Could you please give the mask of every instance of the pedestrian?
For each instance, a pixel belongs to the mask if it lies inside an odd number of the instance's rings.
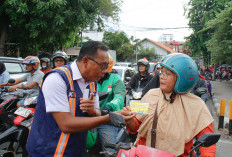
[[[47,73],[43,79],[43,81],[40,92],[32,126],[26,146],[29,156],[36,157],[52,156],[55,157],[61,156],[72,157],[81,157],[85,156],[85,151],[87,131],[88,130],[103,124],[109,123],[109,115],[102,116],[99,107],[98,95],[97,94],[97,85],[96,81],[103,77],[107,70],[109,62],[108,47],[102,43],[97,41],[88,41],[81,47],[79,55],[76,61],[63,67],[57,68]]]

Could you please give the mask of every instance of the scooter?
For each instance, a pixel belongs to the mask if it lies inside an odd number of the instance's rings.
[[[0,127],[0,132],[4,131],[13,125],[13,121],[15,117],[14,111],[17,110],[17,103],[18,101],[23,99],[24,100],[24,104],[26,107],[30,107],[35,108],[37,99],[37,95],[32,96],[30,95],[32,91],[19,89],[17,91],[11,92],[5,92],[9,89],[6,88],[2,90],[2,92],[1,99],[3,100],[1,104],[0,105],[0,122],[1,120]],[[4,91],[4,95],[3,93]]]
[[[13,113],[16,115],[17,115],[14,121],[14,125],[5,131],[1,134],[0,135],[0,149],[3,150],[7,151],[11,151],[15,152],[16,155],[20,154],[24,157],[27,157],[28,155],[26,149],[26,144],[27,138],[29,134],[29,131],[31,128],[32,123],[33,119],[33,115],[35,111],[35,109],[33,108],[26,108],[20,107]]]
[[[100,146],[99,141],[100,143],[99,139],[93,134],[97,132],[96,128],[90,130],[89,129],[88,134],[92,134],[92,136],[88,136],[87,140],[93,141],[95,140],[96,142],[91,146],[93,147],[88,147],[87,150],[87,155],[85,156],[92,157],[98,157],[99,155]],[[127,131],[125,127],[123,128],[119,128],[118,133],[116,139],[116,143],[130,143],[134,142],[135,138],[130,135],[128,131]],[[103,100],[104,99],[108,96],[108,92],[103,91],[98,93],[99,97],[99,100]],[[89,139],[90,138],[92,139]]]
[[[110,148],[115,149],[117,153],[105,152],[101,153],[104,154],[106,154],[113,157],[155,157],[153,156],[162,157],[173,157],[176,155],[171,154],[171,153],[155,149],[150,147],[144,146],[138,145],[140,146],[135,147],[132,145],[127,145],[120,143],[116,144],[106,143],[105,146],[106,147]],[[196,157],[200,157],[200,156],[199,152],[195,151],[201,146],[204,147],[208,147],[218,142],[219,139],[221,135],[217,133],[206,133],[197,140],[194,144],[189,155],[189,157],[193,156],[193,152],[197,152],[195,154]],[[125,121],[121,115],[116,113],[113,113],[113,112],[109,114],[109,117],[112,124],[118,127],[123,127],[126,125]]]

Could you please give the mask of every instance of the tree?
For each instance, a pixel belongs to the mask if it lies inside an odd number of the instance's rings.
[[[116,50],[117,54],[117,60],[119,61],[123,61],[127,60],[131,61],[132,59],[127,57],[134,55],[133,54],[133,47],[130,43],[130,41],[126,34],[124,32],[120,32],[117,31],[113,32],[104,32],[103,39],[103,43],[105,43],[110,49],[115,50]]]
[[[206,25],[207,27],[202,31],[213,30],[214,32],[212,36],[212,39],[208,40],[206,43],[207,48],[212,52],[212,59],[214,63],[219,64],[225,63],[230,64],[232,64],[232,18],[232,2],[230,2],[227,8],[217,15],[217,17],[213,20],[209,21]]]
[[[104,25],[102,21],[110,16],[114,20],[116,20],[119,9],[120,0],[94,0],[96,1],[88,0],[53,0],[45,1],[29,0],[31,1],[23,0],[6,0],[0,7],[0,27],[2,31],[1,36],[6,35],[6,41],[13,43],[17,43],[21,50],[22,51],[28,54],[36,54],[37,50],[49,51],[53,51],[58,49],[62,49],[69,46],[73,46],[75,40],[77,35],[84,29],[96,23],[98,27],[103,27]],[[0,42],[4,44],[4,36]],[[8,27],[5,29],[3,28]]]
[[[148,59],[148,61],[154,61],[159,59],[159,55],[155,53],[155,51],[156,53],[155,48],[150,48],[152,49],[145,48],[142,46],[141,46],[138,54],[138,58],[140,59],[144,58],[144,57]]]
[[[186,6],[185,7],[185,13],[189,21],[188,25],[192,28],[193,32],[190,36],[185,39],[187,39],[187,43],[186,43],[189,47],[193,51],[192,56],[196,56],[201,55],[203,56],[206,63],[210,63],[211,58],[211,54],[209,50],[207,48],[205,42],[211,39],[212,30],[208,30],[203,32],[201,31],[205,26],[206,23],[211,20],[215,18],[217,13],[218,13],[225,8],[228,1],[231,1],[229,0],[203,0],[205,1],[199,0],[190,0]]]

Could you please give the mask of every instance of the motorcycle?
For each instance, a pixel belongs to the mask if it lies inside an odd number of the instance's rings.
[[[176,156],[172,154],[171,153],[159,150],[149,147],[140,145],[136,147],[130,144],[126,145],[122,143],[114,144],[110,143],[106,143],[105,146],[106,147],[110,148],[115,149],[117,153],[106,152],[102,152],[102,154],[106,154],[112,157],[155,157],[153,156],[162,157],[172,157]],[[208,147],[218,142],[219,139],[221,135],[217,133],[206,133],[203,135],[197,140],[194,143],[193,147],[190,152],[189,157],[190,157],[194,154],[192,153],[195,152],[195,157],[200,157],[200,155],[199,151],[197,151],[200,146],[204,147]],[[123,127],[126,125],[125,121],[121,115],[116,113],[110,113],[109,116],[110,120],[112,124],[119,127]]]
[[[92,157],[96,157],[100,155],[99,152],[101,148],[100,147],[100,140],[93,134],[97,132],[96,128],[93,129],[89,130],[87,139],[87,143],[91,143],[91,141],[95,141],[93,145],[92,143],[90,148],[88,145],[90,144],[87,145],[87,155],[85,156]],[[134,138],[126,129],[126,127],[122,128],[119,128],[118,133],[116,139],[116,143],[130,143],[134,142],[135,139]],[[104,99],[108,96],[108,92],[103,91],[98,93],[99,97],[99,100],[103,100]],[[91,136],[88,135],[91,134]]]
[[[29,130],[30,131],[33,119],[33,115],[35,111],[35,108],[26,108],[20,107],[13,113],[16,115],[17,115],[14,121],[14,125],[2,133],[0,135],[0,149],[3,150],[8,151],[12,151],[16,153],[17,155],[20,154],[24,157],[27,157],[28,155],[26,150],[26,146],[27,138],[29,134]]]
[[[222,80],[230,81],[228,80],[230,80],[230,76],[231,74],[230,73],[226,71],[222,71],[221,76],[220,82]]]
[[[7,92],[8,90],[9,89],[5,88],[0,92],[2,93],[1,96],[2,103],[0,105],[0,122],[1,120],[0,127],[0,132],[1,132],[9,128],[13,125],[13,121],[15,117],[14,111],[17,110],[17,102],[20,100],[24,100],[24,104],[26,107],[30,107],[35,108],[37,100],[37,95],[32,95],[30,94],[34,91],[29,90],[25,90],[19,89],[17,91],[11,92]]]

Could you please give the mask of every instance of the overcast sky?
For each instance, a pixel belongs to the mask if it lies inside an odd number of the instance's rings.
[[[188,29],[162,30],[144,31],[146,30],[142,28],[169,28],[184,27],[188,27],[188,21],[184,15],[184,4],[188,2],[188,0],[124,0],[124,1],[121,7],[120,20],[119,24],[112,24],[112,27],[117,30],[121,30],[126,32],[130,36],[132,35],[136,37],[141,39],[148,38],[153,40],[158,41],[158,37],[164,34],[174,34],[174,40],[180,41],[184,41],[184,36],[188,36],[192,31]]]

